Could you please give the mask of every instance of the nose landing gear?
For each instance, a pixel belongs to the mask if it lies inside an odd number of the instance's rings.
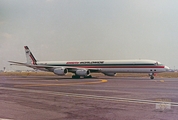
[[[154,79],[154,73],[150,73],[150,75],[149,73],[150,79]]]

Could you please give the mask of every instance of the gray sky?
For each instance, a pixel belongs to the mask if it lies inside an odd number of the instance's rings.
[[[112,59],[116,60],[123,59],[150,59],[157,60],[166,65],[172,68],[178,68],[178,0],[0,0],[0,69],[3,69],[4,65],[8,69],[21,69],[18,67],[10,67],[8,60],[26,62],[25,54],[23,46],[28,45],[35,57],[39,60],[78,60],[93,59],[97,60],[101,59],[108,60]]]

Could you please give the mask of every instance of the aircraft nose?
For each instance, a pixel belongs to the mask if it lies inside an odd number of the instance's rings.
[[[169,71],[170,68],[167,66],[164,67],[166,71]]]

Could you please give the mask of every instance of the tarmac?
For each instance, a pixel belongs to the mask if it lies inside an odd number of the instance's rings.
[[[69,76],[24,76],[0,76],[0,120],[177,120],[178,116],[178,78],[155,78],[154,80],[144,77],[100,77],[89,79],[70,79]]]

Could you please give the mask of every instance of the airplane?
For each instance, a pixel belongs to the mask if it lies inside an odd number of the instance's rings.
[[[79,60],[71,61],[37,61],[28,47],[29,46],[24,46],[26,55],[27,62],[26,63],[11,61],[8,62],[12,63],[14,63],[10,65],[19,65],[29,67],[34,69],[39,70],[45,71],[52,72],[57,75],[63,76],[69,72],[73,73],[72,78],[77,79],[81,77],[86,78],[92,78],[91,72],[92,73],[103,73],[104,75],[111,76],[115,76],[117,72],[118,73],[148,73],[150,77],[150,79],[154,79],[155,72],[156,73],[157,73],[169,71],[169,67],[166,66],[157,61],[153,60],[137,59],[139,60],[83,60],[77,61]]]

